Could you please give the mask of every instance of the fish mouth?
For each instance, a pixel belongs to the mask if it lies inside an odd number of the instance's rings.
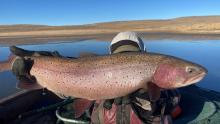
[[[198,82],[204,78],[207,73],[205,72],[203,72],[199,74],[188,79],[185,83],[186,84],[193,84]]]

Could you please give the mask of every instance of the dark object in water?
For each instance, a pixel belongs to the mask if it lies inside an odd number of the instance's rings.
[[[41,123],[43,122],[48,124],[52,123],[56,123],[57,119],[55,115],[55,109],[51,109],[51,110],[46,112],[44,111],[37,113],[31,115],[26,118],[18,119],[19,115],[28,111],[35,110],[42,107],[61,102],[62,100],[52,93],[53,92],[45,91],[46,95],[42,95],[42,90],[35,90],[33,91],[23,91],[16,94],[8,97],[4,99],[0,100],[0,120],[1,124],[20,123]],[[215,124],[220,122],[220,93],[214,91],[203,89],[193,85],[188,87],[182,88],[180,90],[182,96],[181,99],[180,106],[182,107],[183,111],[182,115],[174,121],[174,124],[181,124],[192,123],[197,124],[208,123]]]

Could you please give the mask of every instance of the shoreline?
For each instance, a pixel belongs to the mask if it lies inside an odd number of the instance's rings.
[[[102,34],[84,35],[80,35],[70,36],[72,35],[66,36],[50,36],[38,37],[34,36],[28,37],[8,37],[6,38],[0,37],[0,46],[20,45],[37,44],[51,43],[68,42],[75,42],[87,40],[94,40],[102,42],[104,41],[106,42],[110,42],[117,33],[112,33],[114,34]],[[220,35],[216,34],[186,34],[168,33],[165,32],[161,33],[153,33],[139,32],[140,36],[145,40],[143,41],[148,41],[150,42],[156,40],[176,40],[181,42],[182,41],[196,41],[215,40],[220,40]]]
[[[162,20],[150,20],[128,21],[110,22],[91,24],[84,25],[66,26],[57,26],[35,25],[0,25],[0,45],[21,44],[27,44],[34,43],[34,44],[57,41],[71,41],[91,39],[95,39],[99,41],[108,41],[112,39],[117,33],[124,31],[134,31],[140,33],[146,40],[163,39],[173,39],[188,40],[193,39],[193,40],[197,39],[201,40],[206,39],[215,39],[220,40],[220,16],[198,16],[196,17],[185,17],[172,19]]]

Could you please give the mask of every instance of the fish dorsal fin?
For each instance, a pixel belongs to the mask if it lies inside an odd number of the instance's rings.
[[[160,89],[157,85],[152,82],[150,82],[146,85],[148,85],[148,91],[149,97],[151,101],[157,101],[160,97],[160,93],[161,93]]]
[[[97,54],[88,52],[81,52],[79,56],[80,58],[85,57],[99,56]]]

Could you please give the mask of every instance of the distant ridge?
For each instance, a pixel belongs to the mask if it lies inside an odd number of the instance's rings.
[[[55,38],[78,37],[76,38],[85,37],[90,37],[96,35],[101,35],[115,34],[122,31],[134,31],[144,33],[158,33],[181,34],[204,34],[213,35],[220,34],[220,16],[194,16],[190,17],[183,17],[170,19],[158,20],[144,20],[126,21],[122,21],[108,22],[80,25],[56,26],[38,25],[23,24],[15,25],[0,25],[0,40],[3,39],[5,40],[10,39],[26,38],[45,39]]]
[[[220,18],[220,15],[215,15],[211,16],[194,16],[180,17],[168,19],[157,19],[141,20],[132,20],[120,21],[104,22],[99,22],[95,23],[85,24],[83,25],[95,25],[99,24],[114,23],[119,23],[134,22],[150,21],[173,21],[178,20],[187,21],[185,20],[190,21],[205,21],[203,20],[208,21],[214,21],[218,20],[219,22]],[[2,26],[6,27],[4,26],[26,26],[24,27],[32,26],[43,27],[47,26],[52,27],[63,27],[64,26],[60,26],[46,25],[39,24],[41,25],[37,24],[36,25],[34,24],[21,24],[1,25],[0,23],[0,27]],[[82,25],[63,25],[65,26],[64,27],[68,26],[74,27],[75,26],[84,26]]]

